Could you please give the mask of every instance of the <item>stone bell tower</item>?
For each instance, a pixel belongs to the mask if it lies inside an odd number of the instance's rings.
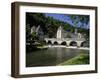
[[[62,27],[60,26],[57,31],[57,35],[56,38],[61,39],[62,37]]]

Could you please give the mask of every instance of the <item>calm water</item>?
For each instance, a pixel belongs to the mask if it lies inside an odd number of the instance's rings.
[[[90,52],[87,50],[72,49],[63,48],[59,47],[54,47],[56,48],[50,48],[43,50],[36,51],[29,53],[27,53],[26,58],[26,67],[42,66],[53,66],[63,62],[72,58],[76,56],[81,53],[82,53],[86,54]]]

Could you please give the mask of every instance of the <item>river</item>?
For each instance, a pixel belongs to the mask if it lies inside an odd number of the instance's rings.
[[[87,54],[89,53],[89,50],[84,50],[72,48],[57,47],[50,47],[47,49],[43,49],[36,51],[30,52],[32,53],[27,53],[26,56],[26,67],[30,67],[41,66],[54,66],[61,63],[74,57],[82,53]]]

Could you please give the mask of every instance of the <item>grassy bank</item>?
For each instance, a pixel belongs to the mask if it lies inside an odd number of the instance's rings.
[[[73,58],[71,58],[71,59],[57,65],[70,65],[83,64],[89,64],[89,54],[85,54],[84,52],[84,54],[82,53],[77,56]]]

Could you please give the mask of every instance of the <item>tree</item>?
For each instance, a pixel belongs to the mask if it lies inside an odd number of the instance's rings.
[[[80,26],[84,26],[84,24],[88,25],[89,23],[89,16],[87,15],[69,15],[70,19],[71,19],[73,24],[74,24],[75,27],[77,27],[80,22]]]

